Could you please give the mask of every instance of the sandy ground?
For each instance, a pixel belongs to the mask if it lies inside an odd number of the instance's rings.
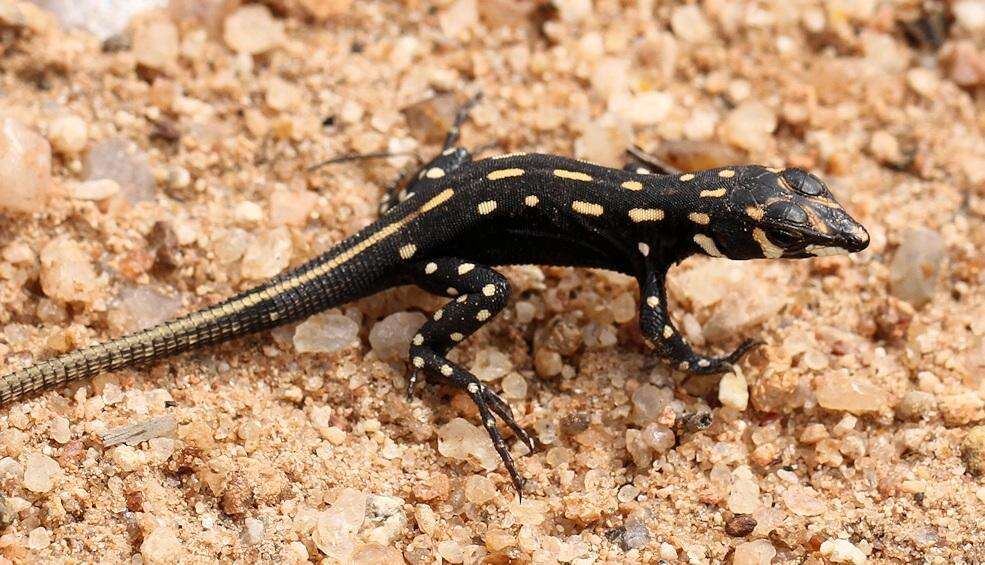
[[[690,259],[673,271],[670,290],[678,323],[700,350],[722,353],[750,336],[767,342],[724,380],[692,379],[647,362],[635,318],[636,282],[610,273],[529,267],[505,269],[516,290],[507,311],[456,350],[455,357],[498,387],[543,446],[531,455],[509,439],[529,486],[521,505],[477,429],[473,407],[450,389],[429,385],[412,404],[403,400],[405,363],[395,358],[402,331],[421,316],[385,317],[398,312],[429,312],[441,303],[417,290],[395,290],[308,323],[43,394],[0,409],[0,562],[71,562],[580,563],[980,563],[985,561],[985,428],[985,295],[982,291],[985,236],[985,4],[956,0],[935,29],[915,2],[698,2],[688,5],[640,0],[369,2],[294,0],[240,8],[231,2],[177,2],[103,41],[85,32],[61,29],[52,15],[22,3],[0,2],[0,113],[26,129],[4,126],[3,137],[32,140],[27,161],[1,146],[0,217],[0,370],[12,369],[217,300],[315,255],[373,220],[381,192],[412,160],[404,156],[306,171],[323,158],[355,152],[406,151],[432,156],[458,96],[482,89],[485,97],[464,129],[464,143],[485,153],[542,150],[617,165],[632,142],[687,166],[733,160],[813,169],[872,234],[872,246],[860,255],[793,262]],[[145,438],[114,446],[106,431],[133,424],[151,430]]]

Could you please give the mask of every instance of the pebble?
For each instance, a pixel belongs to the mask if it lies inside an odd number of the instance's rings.
[[[99,179],[69,184],[69,195],[73,198],[81,200],[100,201],[114,196],[120,192],[121,188],[117,182],[111,179]]]
[[[62,416],[55,416],[49,425],[49,429],[52,439],[58,443],[64,444],[71,440],[71,433],[68,419]]]
[[[624,153],[630,142],[630,131],[624,122],[609,117],[594,121],[586,127],[581,136],[575,140],[575,152],[577,157],[596,163],[609,166],[620,166]]]
[[[660,558],[666,561],[671,563],[676,562],[678,558],[678,554],[676,548],[672,545],[666,542],[662,542],[659,547],[659,554]]]
[[[474,375],[481,381],[488,382],[499,380],[513,370],[513,365],[509,356],[496,348],[489,347],[479,351],[476,355],[473,363],[470,368]]]
[[[45,527],[38,527],[31,530],[28,535],[28,542],[27,544],[29,548],[36,551],[41,550],[49,546],[51,542],[51,534]]]
[[[642,439],[651,449],[659,455],[673,448],[676,443],[675,434],[671,429],[656,423],[650,423],[642,431]]]
[[[718,396],[719,400],[723,405],[742,411],[747,408],[749,397],[748,387],[745,379],[743,375],[736,372],[731,372],[724,375],[719,382]]]
[[[353,0],[300,0],[302,7],[313,17],[318,20],[324,20],[334,16],[345,14],[351,7]]]
[[[88,140],[88,124],[81,118],[74,115],[64,115],[54,120],[50,125],[48,131],[48,137],[52,146],[57,152],[70,157],[79,154],[85,147]]]
[[[382,360],[389,361],[404,361],[408,359],[411,341],[420,328],[428,319],[420,312],[398,312],[389,315],[375,324],[370,331],[368,336],[370,345],[375,354]]]
[[[140,547],[140,552],[144,563],[158,565],[163,565],[177,562],[183,553],[182,544],[170,526],[160,525],[145,537]]]
[[[972,41],[957,41],[952,45],[948,54],[949,66],[949,75],[952,81],[960,86],[969,88],[985,83],[985,54],[981,53]]]
[[[51,147],[46,139],[14,118],[4,118],[0,123],[0,210],[29,213],[41,211],[47,203],[52,189],[51,170]]]
[[[264,523],[260,520],[253,518],[246,518],[244,521],[243,542],[248,545],[254,545],[263,540],[264,534]]]
[[[837,539],[823,541],[820,547],[821,555],[827,557],[832,563],[850,563],[854,565],[861,565],[867,562],[865,554],[857,547],[848,540]]]
[[[820,382],[817,386],[816,393],[818,404],[826,409],[856,413],[881,410],[885,406],[886,400],[886,393],[880,388],[866,381],[855,378],[842,371],[817,377]]]
[[[711,40],[714,36],[714,30],[702,11],[697,5],[686,5],[675,8],[671,14],[671,28],[675,36],[681,40],[687,42],[699,43]]]
[[[167,71],[176,67],[179,50],[180,39],[177,28],[171,20],[163,17],[156,17],[141,20],[133,29],[132,50],[137,63],[158,71]]]
[[[652,422],[658,418],[663,410],[673,399],[673,392],[667,388],[659,388],[653,385],[647,383],[642,385],[633,392],[631,399],[634,409],[634,418],[636,422],[643,424],[647,424]]]
[[[791,512],[800,516],[815,516],[823,514],[826,509],[826,505],[824,501],[816,496],[816,492],[812,488],[795,485],[787,489],[783,494],[782,498],[784,503]]]
[[[328,312],[313,315],[297,326],[293,339],[295,350],[301,353],[332,353],[357,344],[360,325],[349,317],[337,313]]]
[[[483,504],[497,496],[498,492],[492,481],[483,475],[471,475],[465,482],[464,494],[466,499],[474,504]]]
[[[457,0],[440,13],[438,20],[441,30],[447,36],[451,38],[456,38],[460,37],[467,31],[479,23],[479,16],[477,4],[477,0]]]
[[[734,537],[744,537],[753,532],[757,525],[756,519],[748,515],[738,515],[727,521],[725,525],[725,531],[727,535]]]
[[[368,565],[395,564],[404,562],[403,558],[398,550],[392,547],[378,543],[367,543],[359,545],[355,548],[351,556],[351,563],[354,565]]]
[[[318,195],[310,191],[275,190],[270,197],[270,222],[275,225],[303,226],[308,220],[318,200]]]
[[[266,86],[265,100],[268,107],[278,112],[285,111],[297,108],[302,103],[302,93],[301,89],[293,84],[278,77],[273,77]]]
[[[367,494],[348,488],[344,488],[329,508],[318,515],[313,540],[320,551],[331,560],[347,561],[355,549],[355,535],[364,522],[366,514]]]
[[[242,259],[241,273],[246,279],[261,280],[275,276],[288,266],[293,252],[293,244],[290,233],[286,227],[280,227],[264,232],[252,246],[248,247]]]
[[[722,124],[721,128],[722,138],[736,147],[755,153],[767,150],[772,140],[772,134],[778,124],[777,116],[771,109],[760,102],[755,100],[746,100],[731,111]]]
[[[257,54],[276,48],[284,42],[285,38],[283,22],[274,18],[267,6],[259,4],[249,4],[241,7],[227,17],[224,23],[223,38],[229,48],[240,53]]]
[[[631,518],[626,521],[624,530],[620,538],[620,542],[623,548],[627,551],[644,547],[649,544],[651,538],[649,530],[643,522],[636,518]]]
[[[155,181],[146,155],[127,140],[119,137],[111,137],[98,142],[91,147],[84,160],[85,180],[110,179],[116,181],[120,187],[121,193],[131,204],[155,199]]]
[[[762,505],[760,498],[760,487],[754,480],[746,478],[739,478],[734,481],[731,486],[731,490],[727,502],[727,506],[730,511],[736,514],[750,514],[759,509]]]
[[[985,31],[985,0],[959,0],[952,5],[952,12],[958,25],[971,32],[980,32]]]
[[[527,381],[523,376],[516,372],[512,372],[502,379],[501,385],[503,392],[505,398],[513,400],[519,400],[526,397],[528,389]]]
[[[973,476],[978,477],[985,476],[985,426],[979,425],[971,429],[962,441],[960,450],[962,459],[965,465],[967,472]]]
[[[438,429],[438,451],[444,456],[452,459],[473,461],[489,472],[496,469],[500,466],[500,460],[485,430],[472,424],[463,418],[455,418]]]
[[[636,126],[652,126],[661,124],[666,118],[674,105],[674,97],[664,92],[650,91],[630,96],[615,98],[609,107],[626,121]]]
[[[767,540],[756,540],[754,541],[740,544],[735,547],[732,564],[735,565],[770,565],[773,559],[776,555],[776,551],[772,544]]]
[[[931,300],[936,290],[941,265],[947,253],[946,244],[938,232],[925,228],[913,228],[905,231],[902,236],[902,240],[890,264],[890,292],[895,296],[919,308]]]
[[[46,295],[57,300],[90,303],[98,297],[102,284],[89,257],[78,243],[66,238],[58,238],[45,245],[40,254],[41,269],[40,278],[42,289]]]
[[[233,214],[236,221],[241,224],[255,224],[261,222],[264,216],[262,207],[257,203],[249,201],[245,201],[236,205],[233,210]]]
[[[122,334],[148,328],[176,316],[182,305],[181,299],[176,296],[167,296],[149,286],[124,286],[119,293],[116,303],[109,311],[108,322],[111,328],[118,334]]]

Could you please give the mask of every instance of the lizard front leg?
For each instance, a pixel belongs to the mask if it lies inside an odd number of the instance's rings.
[[[657,355],[667,360],[678,369],[693,374],[712,374],[726,371],[751,349],[760,344],[757,340],[746,340],[730,354],[722,357],[710,357],[695,352],[675,327],[668,313],[665,287],[667,267],[658,268],[651,265],[640,280],[641,298],[640,324],[643,335],[654,345]]]
[[[440,258],[414,264],[410,276],[414,283],[433,293],[455,298],[432,315],[413,338],[410,353],[413,370],[409,380],[408,395],[412,394],[419,370],[436,376],[468,394],[478,409],[482,422],[505,466],[518,493],[522,495],[523,482],[497,426],[494,416],[498,416],[530,449],[534,448],[533,440],[516,421],[510,406],[465,368],[448,360],[445,356],[450,349],[480,328],[506,305],[511,289],[507,279],[491,268],[452,258]]]

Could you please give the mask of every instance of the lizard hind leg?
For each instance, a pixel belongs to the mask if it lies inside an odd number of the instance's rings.
[[[497,416],[522,441],[533,451],[533,438],[516,422],[512,411],[506,402],[465,368],[448,360],[446,354],[450,349],[480,328],[506,305],[510,292],[508,280],[493,269],[456,259],[443,258],[415,264],[410,275],[412,282],[431,292],[455,298],[435,313],[431,319],[423,325],[412,341],[410,355],[413,368],[408,393],[412,392],[419,371],[434,376],[469,395],[478,410],[481,421],[510,476],[514,486],[521,495],[523,482],[497,425]]]

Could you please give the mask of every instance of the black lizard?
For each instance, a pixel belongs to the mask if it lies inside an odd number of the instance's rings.
[[[821,180],[800,169],[778,169],[760,166],[735,166],[681,174],[651,174],[634,166],[621,170],[552,155],[512,154],[472,162],[469,152],[457,146],[459,128],[469,109],[466,105],[459,114],[440,155],[427,164],[409,184],[386,195],[379,220],[308,263],[220,303],[151,328],[44,361],[0,377],[0,404],[76,379],[129,367],[302,319],[314,313],[396,286],[410,283],[452,299],[412,338],[409,394],[421,372],[438,377],[469,394],[519,493],[523,484],[495,421],[497,416],[532,449],[532,439],[515,421],[510,407],[466,369],[446,359],[447,352],[505,308],[510,292],[509,282],[492,265],[539,264],[610,269],[637,277],[641,289],[641,330],[661,356],[688,373],[721,373],[754,345],[748,340],[726,357],[714,358],[695,353],[675,328],[666,309],[665,278],[670,266],[695,253],[734,259],[801,258],[858,251],[868,246],[868,232],[838,204]]]

